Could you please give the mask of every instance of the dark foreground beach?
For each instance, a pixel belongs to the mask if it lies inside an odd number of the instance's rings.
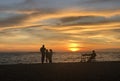
[[[0,65],[0,81],[120,81],[120,62],[93,62],[91,63],[61,63],[45,64],[24,64],[8,65]]]

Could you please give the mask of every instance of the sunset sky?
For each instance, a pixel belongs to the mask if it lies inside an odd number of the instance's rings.
[[[120,0],[0,0],[0,51],[38,51],[42,44],[45,44],[47,48],[51,48],[55,51],[75,51],[86,50],[97,49],[116,48],[120,48]]]

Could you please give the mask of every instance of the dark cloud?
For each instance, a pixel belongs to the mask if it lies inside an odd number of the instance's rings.
[[[25,15],[24,13],[20,15],[18,13],[18,16],[11,17],[11,16],[7,19],[0,20],[0,26],[2,27],[13,26],[18,24],[19,25],[26,20],[33,16],[33,17],[37,15],[41,15],[43,16],[49,14],[54,14],[60,11],[60,10],[69,8],[71,5],[71,8],[74,8],[75,7],[79,9],[80,8],[82,7],[78,5],[77,6],[77,2],[80,0],[71,0],[67,1],[59,0],[61,1],[51,0],[52,1],[47,0],[43,1],[44,0],[23,0],[23,1],[14,5],[0,5],[0,9],[1,11],[14,10],[16,12],[29,12],[33,11],[33,13],[28,15],[28,14]],[[73,25],[88,25],[101,24],[114,22],[118,22],[120,21],[116,16],[116,19],[111,19],[98,16],[80,16],[76,17],[72,16],[74,17],[68,17],[60,18],[60,20],[62,23],[62,25],[70,25],[68,24]],[[80,1],[81,3],[86,2],[103,2],[105,1],[103,0],[86,0],[84,1]],[[110,2],[112,1],[113,3],[113,0],[107,0],[105,2]],[[114,3],[116,3],[120,0],[116,0],[118,1],[114,1]],[[77,7],[75,6],[76,3]],[[58,26],[60,24],[59,22]],[[105,6],[107,6],[106,4]],[[63,5],[60,5],[61,4]],[[96,21],[93,21],[94,20]]]
[[[116,15],[118,16],[113,16],[109,18],[107,18],[103,16],[104,17],[100,16],[85,16],[71,17],[65,17],[58,19],[61,21],[61,25],[64,25],[62,26],[66,25],[70,26],[68,25],[95,25],[106,24],[115,23],[119,23],[120,21],[120,15]]]
[[[118,29],[112,29],[107,31],[109,31],[117,33],[120,33],[120,28]]]
[[[104,10],[109,9],[119,9],[120,7],[119,2],[120,4],[120,0],[83,0],[85,1],[81,0],[20,0],[22,1],[18,0],[19,1],[15,0],[12,0],[12,2],[11,0],[12,6],[11,4],[7,5],[0,5],[0,11],[1,9],[3,10],[7,9],[10,10],[10,9],[14,10],[12,9],[17,10],[21,10],[36,9],[52,9],[50,10],[54,9],[59,11],[60,10],[68,9],[69,8],[88,9],[88,10],[91,9],[99,11],[101,8],[102,10],[106,9]],[[6,0],[6,4],[8,4],[9,0],[8,2]],[[16,1],[17,4],[15,4]],[[1,0],[0,2],[2,2]],[[3,2],[5,2],[4,0]],[[13,4],[14,3],[14,6]]]
[[[66,17],[59,19],[63,22],[67,22],[74,21],[87,18],[94,18],[96,16],[80,16],[76,17],[72,16],[74,17]]]
[[[85,2],[95,3],[104,2],[102,3],[107,2],[120,2],[120,0],[114,1],[116,0],[89,0]]]
[[[7,19],[1,20],[0,21],[0,27],[10,27],[22,24],[24,20],[28,18],[28,16],[26,15],[21,15],[13,17]]]
[[[120,6],[119,2],[120,4],[120,0],[85,0],[86,1],[82,2],[81,6],[82,4],[83,8],[85,8],[87,10],[95,10],[97,11],[104,10],[102,11],[107,10],[119,10]],[[81,1],[78,2],[81,3]]]
[[[12,9],[10,10],[28,10],[32,9],[33,10],[38,9],[42,9],[44,12],[44,8],[46,10],[47,8],[50,12],[50,10],[56,10],[60,11],[58,10],[69,8],[71,5],[72,7],[73,2],[76,2],[76,0],[69,0],[69,3],[68,1],[60,0],[62,1],[50,0],[25,0],[21,3],[12,5],[0,5],[0,10],[6,10],[4,9],[8,10]],[[62,5],[63,6],[60,5],[61,3]]]
[[[42,10],[20,10],[15,12],[16,13],[15,16],[13,15],[13,16],[9,16],[7,18],[4,18],[4,19],[0,19],[0,27],[12,27],[12,26],[18,26],[18,25],[22,27],[22,25],[24,25],[24,24],[30,24],[29,22],[26,22],[30,20],[35,19],[36,18],[37,19],[37,17],[36,16],[39,16],[39,19],[38,20],[40,20],[41,17],[45,16],[45,15],[52,14],[52,13],[55,13],[54,10],[49,10],[49,9],[43,10],[43,11]],[[29,13],[29,12],[32,12],[32,13],[29,14],[24,14],[25,11],[27,13],[28,12]],[[17,12],[19,13],[19,12],[21,12],[21,14],[17,14]],[[32,11],[33,11],[33,12]],[[22,14],[23,13],[23,14]],[[34,22],[33,23],[34,23]]]

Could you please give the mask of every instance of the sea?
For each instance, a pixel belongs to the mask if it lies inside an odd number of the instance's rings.
[[[8,52],[10,53],[1,52],[0,55],[0,65],[16,64],[32,64],[41,63],[41,54],[38,52]],[[81,55],[83,54],[90,53],[88,52],[54,52],[52,59],[53,59],[53,63],[61,63],[76,62],[80,62],[81,60]],[[120,61],[120,51],[116,51],[114,52],[98,52],[96,53],[97,55],[95,59],[96,62],[112,61]]]

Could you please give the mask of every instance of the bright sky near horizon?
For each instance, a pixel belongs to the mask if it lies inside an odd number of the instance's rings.
[[[40,45],[45,44],[47,48],[51,48],[56,51],[70,51],[68,50],[75,51],[82,50],[95,49],[116,48],[120,48],[120,0],[0,0],[0,51],[39,51]]]

